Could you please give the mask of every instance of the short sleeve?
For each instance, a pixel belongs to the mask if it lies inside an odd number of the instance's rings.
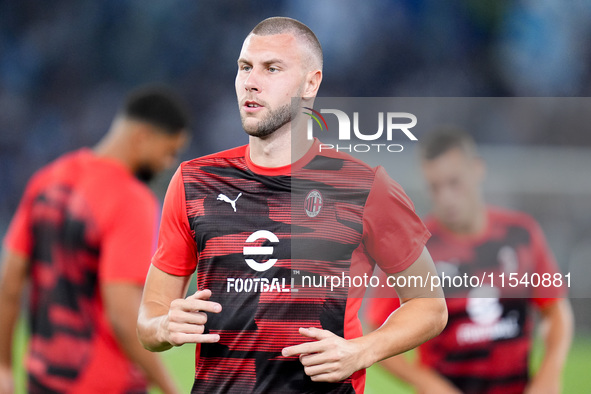
[[[158,245],[157,250],[152,260],[152,264],[159,269],[172,275],[183,276],[191,275],[195,271],[197,264],[197,250],[192,230],[190,228],[186,212],[185,191],[182,175],[182,164],[172,178],[165,197],[158,239]]]
[[[543,232],[540,226],[535,220],[531,219],[530,231],[532,251],[534,262],[535,271],[541,277],[549,275],[553,278],[555,274],[560,272],[554,256],[548,245]],[[565,297],[567,293],[563,280],[563,286],[554,286],[554,280],[551,280],[552,286],[548,287],[541,286],[534,288],[532,301],[537,307],[542,308],[551,304],[558,298]]]
[[[157,226],[158,203],[148,188],[142,188],[131,189],[129,194],[114,194],[116,198],[109,210],[109,218],[101,232],[101,239],[99,269],[99,276],[103,283],[114,282],[128,282],[143,285],[147,274],[155,244],[155,234]]]
[[[39,172],[29,180],[22,198],[16,211],[11,221],[4,240],[4,247],[8,250],[30,257],[32,246],[31,219],[32,215],[32,206],[35,198],[36,190],[38,189],[37,184],[40,178]]]
[[[401,186],[389,177],[381,165],[376,169],[374,182],[365,206],[363,216],[363,242],[368,253],[384,272],[391,274],[402,271],[410,266],[420,255],[430,235],[428,230],[415,212],[413,204],[403,190]]]

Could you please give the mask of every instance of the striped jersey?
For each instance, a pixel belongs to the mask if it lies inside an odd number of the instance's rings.
[[[104,284],[125,282],[142,288],[150,263],[150,257],[154,250],[158,211],[157,201],[148,187],[136,179],[130,170],[117,161],[97,156],[89,149],[85,148],[65,155],[38,171],[30,181],[10,226],[4,242],[5,247],[12,252],[27,257],[29,264],[30,289],[28,313],[31,337],[26,360],[28,378],[27,393],[83,393],[98,392],[121,393],[139,393],[147,391],[147,382],[143,372],[126,357],[117,341],[104,309],[101,288]]]
[[[527,214],[491,207],[487,207],[487,228],[480,234],[473,236],[457,236],[445,228],[434,218],[426,219],[426,225],[433,235],[427,244],[440,276],[450,278],[477,277],[484,280],[479,286],[473,281],[466,286],[456,286],[460,281],[445,282],[444,288],[448,310],[448,324],[441,334],[418,347],[421,362],[435,369],[465,393],[522,393],[527,384],[533,325],[533,307],[543,308],[564,295],[564,284],[554,283],[554,276],[559,270],[539,225]],[[379,326],[401,303],[395,298],[372,298],[367,311],[367,319],[375,326]],[[521,283],[512,280],[510,285],[509,278],[524,279],[530,281]],[[544,277],[553,279],[544,287],[541,282]]]
[[[317,151],[320,143],[316,140],[307,154],[291,166],[268,168],[258,166],[250,160],[248,145],[182,163],[172,179],[165,199],[158,248],[152,262],[156,267],[170,274],[187,276],[197,271],[197,287],[212,290],[211,300],[221,303],[223,312],[207,315],[206,332],[220,335],[219,343],[197,345],[194,393],[294,392],[303,393],[362,393],[365,380],[365,371],[359,371],[340,383],[320,383],[310,381],[297,357],[282,357],[281,349],[310,340],[298,334],[299,327],[318,327],[348,339],[362,335],[358,312],[363,291],[346,286],[335,288],[317,284],[327,277],[370,274],[377,263],[384,271],[393,273],[404,270],[418,258],[430,234],[416,214],[412,203],[398,184],[388,177],[383,168],[373,168],[347,155],[330,150]]]

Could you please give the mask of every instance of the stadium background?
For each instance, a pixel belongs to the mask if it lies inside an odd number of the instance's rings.
[[[580,112],[590,107],[591,84],[591,1],[569,2],[567,7],[561,0],[449,0],[297,1],[182,1],[60,0],[42,4],[32,0],[0,0],[0,237],[4,233],[28,179],[35,170],[66,151],[94,144],[105,132],[118,104],[128,89],[146,82],[166,82],[174,87],[189,101],[195,134],[184,160],[248,142],[240,126],[233,85],[237,57],[244,37],[253,26],[265,17],[279,15],[294,17],[311,26],[323,44],[326,65],[320,96],[479,97],[578,96]],[[587,279],[591,274],[591,134],[561,121],[521,130],[509,130],[503,127],[476,127],[470,131],[481,146],[490,170],[486,191],[488,200],[533,214],[540,221],[563,271]],[[577,322],[577,335],[565,375],[565,392],[591,392],[591,378],[587,371],[591,361],[591,310],[588,306],[591,284],[571,289]],[[422,215],[429,209],[422,185],[416,174],[416,162],[410,162],[411,171],[390,174],[404,186]],[[185,387],[192,381],[192,349],[187,346],[164,355]],[[368,393],[389,392],[395,383],[375,367],[369,371]],[[163,174],[153,185],[161,197],[172,173]],[[22,356],[22,345],[27,332],[20,330],[17,357]]]

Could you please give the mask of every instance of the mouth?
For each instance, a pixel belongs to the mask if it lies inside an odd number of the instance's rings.
[[[245,101],[243,105],[243,108],[245,112],[252,113],[260,111],[264,106],[255,101]]]

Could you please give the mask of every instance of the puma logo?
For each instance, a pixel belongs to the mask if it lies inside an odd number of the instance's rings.
[[[230,198],[223,194],[219,194],[217,198],[217,200],[220,200],[225,202],[231,204],[231,205],[235,213],[236,211],[236,201],[241,197],[242,193],[239,193],[237,197],[233,200],[230,199]]]

